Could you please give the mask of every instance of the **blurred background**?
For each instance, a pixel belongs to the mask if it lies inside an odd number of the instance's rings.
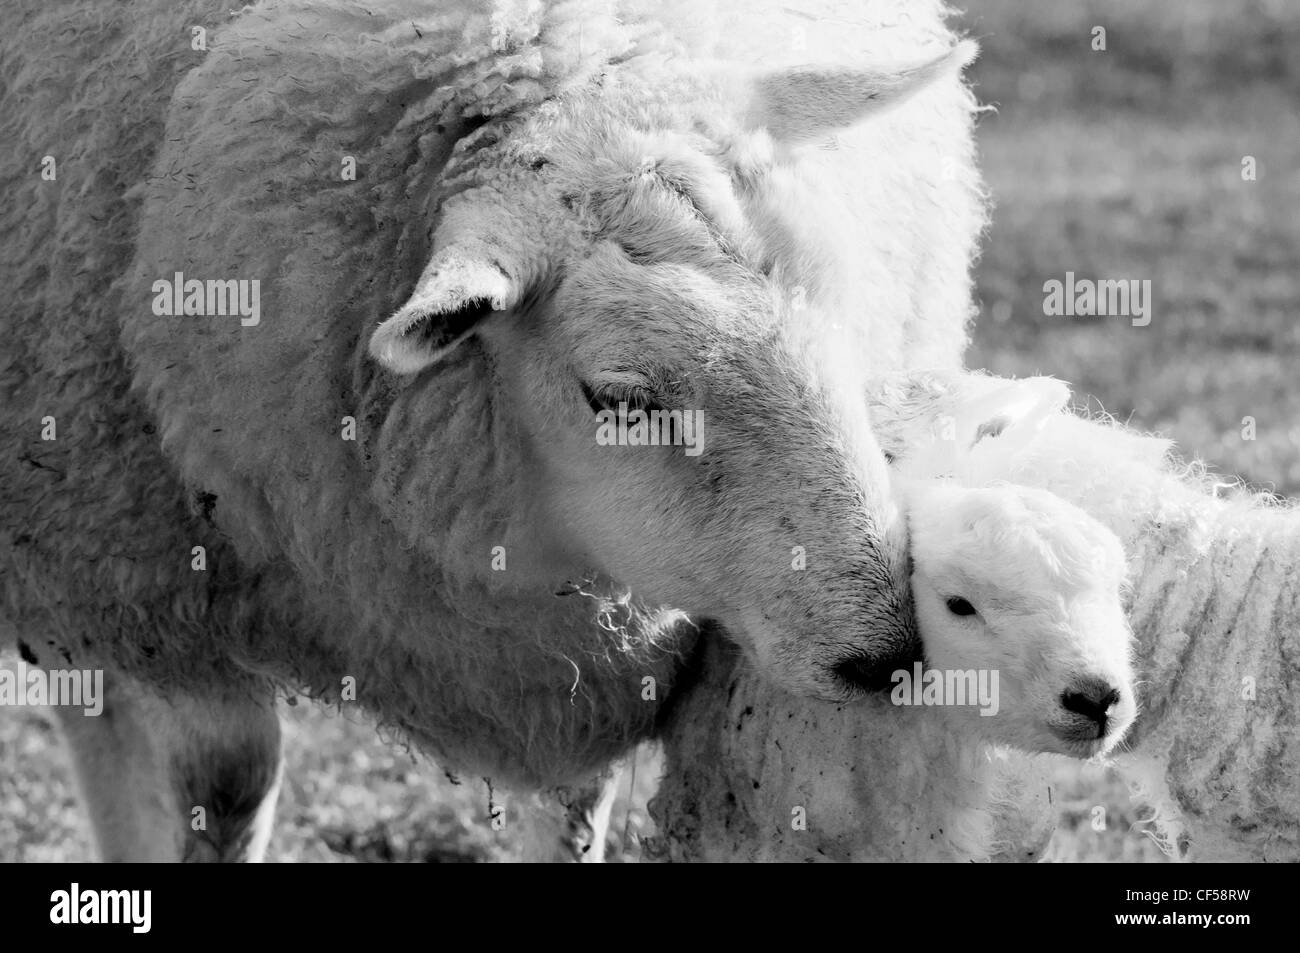
[[[1048,374],[1067,380],[1097,406],[1136,426],[1173,437],[1185,453],[1284,495],[1300,495],[1300,61],[1300,0],[967,0],[959,23],[984,49],[971,73],[981,102],[997,107],[981,116],[978,133],[983,170],[995,203],[993,221],[976,274],[980,314],[968,363],[1004,375]],[[370,726],[302,704],[285,709],[287,771],[269,860],[446,862],[509,859],[518,855],[519,806],[497,792],[494,803],[506,807],[504,830],[491,830],[489,789],[480,779],[447,777],[435,766],[385,743]],[[61,750],[41,717],[21,709],[0,709],[0,862],[90,859],[90,843]],[[1067,861],[1165,860],[1140,828],[1144,812],[1130,803],[1125,786],[1103,769],[1061,760],[1057,780],[1062,819],[1048,859]],[[1043,283],[1071,271],[1079,278],[1151,280],[1151,324],[1134,328],[1126,317],[1045,317]],[[614,832],[642,830],[653,765],[642,763],[634,796],[620,798]],[[1254,157],[1256,180],[1243,181],[1242,159]],[[1092,50],[1096,26],[1105,27],[1106,51]],[[1255,418],[1254,440],[1243,439],[1243,417]],[[1091,818],[1101,806],[1106,828],[1095,831]],[[614,860],[636,858],[631,845]]]

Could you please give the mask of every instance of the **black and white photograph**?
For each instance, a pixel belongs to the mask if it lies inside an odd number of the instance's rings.
[[[1141,913],[1241,936],[1253,865],[1300,861],[1300,209],[1300,4],[1292,0],[327,0],[4,0],[0,29],[0,861],[61,885],[26,920],[149,932],[147,895],[111,896],[111,863],[1116,864],[1091,906],[1099,923]],[[1155,864],[1249,863],[1160,897]],[[1020,880],[1046,891],[1079,879],[1058,866]]]

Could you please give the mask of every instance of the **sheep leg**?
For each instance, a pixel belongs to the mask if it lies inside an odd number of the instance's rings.
[[[560,841],[561,856],[568,861],[586,863],[604,863],[610,818],[621,772],[616,764],[598,776],[575,789],[560,789],[554,795],[564,811],[564,821]]]
[[[279,723],[271,700],[257,701],[246,696],[201,699],[187,696],[165,699],[127,680],[106,672],[104,708],[99,716],[87,716],[81,709],[55,708],[56,717],[72,756],[82,800],[86,804],[101,859],[108,862],[260,861],[269,839],[281,773]]]
[[[619,765],[614,765],[601,775],[574,788],[561,788],[534,795],[523,817],[525,827],[520,839],[522,860],[534,863],[604,863],[611,815],[621,774]]]
[[[601,863],[605,861],[611,815],[622,773],[621,765],[615,765],[584,790],[583,810],[589,835],[588,846],[580,846],[581,853],[580,862],[591,863]]]

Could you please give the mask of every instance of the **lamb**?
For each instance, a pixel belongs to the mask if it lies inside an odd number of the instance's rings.
[[[1141,672],[1141,712],[1116,762],[1139,798],[1152,805],[1151,834],[1179,858],[1210,860],[1293,860],[1300,855],[1300,747],[1296,696],[1289,687],[1296,670],[1297,589],[1287,583],[1300,552],[1295,510],[1267,496],[1242,492],[1233,500],[1219,497],[1232,484],[1212,483],[1201,468],[1185,466],[1170,456],[1170,441],[1143,436],[1109,422],[1081,418],[1064,410],[1069,394],[1061,383],[1042,378],[1010,382],[982,375],[903,374],[901,387],[885,383],[872,397],[883,445],[906,462],[918,417],[961,419],[947,453],[967,447],[968,467],[982,476],[1043,488],[1081,508],[1116,535],[1127,553],[1132,586],[1124,598]],[[936,444],[933,428],[924,428],[917,459],[933,461]]]
[[[906,492],[913,562],[912,587],[927,663],[935,671],[995,672],[996,710],[967,710],[970,729],[994,743],[1009,744],[1028,752],[1053,752],[1080,757],[1099,755],[1115,746],[1136,714],[1130,657],[1130,632],[1119,600],[1126,562],[1117,537],[1081,510],[1044,491],[1009,485],[984,488],[959,487],[927,479]]]
[[[1138,713],[1115,763],[1151,809],[1149,832],[1182,860],[1300,861],[1300,701],[1293,689],[1300,660],[1300,587],[1293,583],[1300,560],[1300,518],[1292,506],[1244,492],[1227,499],[1202,471],[1173,460],[1168,441],[1141,435],[1107,420],[1083,418],[1063,409],[1069,391],[1049,380],[1014,381],[940,370],[882,378],[869,394],[875,429],[898,469],[924,458],[924,472],[935,473],[935,459],[969,461],[968,477],[1041,488],[1078,507],[1115,534],[1128,558],[1129,585],[1122,600],[1134,638]],[[987,734],[946,709],[894,707],[878,700],[850,710],[814,701],[771,696],[739,658],[713,646],[714,665],[705,688],[680,697],[665,735],[668,772],[653,810],[664,836],[655,851],[675,859],[1006,860],[1038,857],[1048,844],[1054,814],[1042,760],[986,743]]]
[[[125,8],[22,0],[4,5],[0,115],[7,199],[0,211],[6,291],[0,513],[0,637],[43,665],[106,668],[109,718],[64,722],[106,857],[257,857],[279,777],[276,693],[302,691],[331,703],[356,705],[449,767],[524,789],[578,782],[655,730],[704,630],[732,637],[772,683],[825,698],[855,698],[917,652],[900,518],[860,394],[869,373],[918,364],[957,365],[971,311],[968,268],[984,212],[969,133],[974,101],[958,76],[975,51],[946,28],[939,0],[868,2],[847,25],[829,0],[788,12],[782,2],[594,0],[488,4],[485,0],[267,0],[231,13],[219,0],[152,0]],[[707,451],[694,458],[663,447],[600,447],[593,414],[621,403],[703,412]],[[248,290],[257,315],[210,314],[190,281]],[[191,830],[193,807],[207,806],[208,832]]]
[[[1000,435],[1021,445],[1009,458],[1005,479],[1044,488],[1078,505],[1117,534],[1128,553],[1133,586],[1125,601],[1140,663],[1141,711],[1117,763],[1138,796],[1152,806],[1151,833],[1177,857],[1202,860],[1300,860],[1300,704],[1292,686],[1300,664],[1300,590],[1292,582],[1300,555],[1300,522],[1293,507],[1245,490],[1232,499],[1219,494],[1231,484],[1213,483],[1204,471],[1169,458],[1170,442],[1139,435],[1113,424],[1083,419],[1060,410],[1062,402],[1038,407],[1044,423],[1018,435],[1013,426]],[[1002,399],[1042,384],[939,375],[951,403]]]

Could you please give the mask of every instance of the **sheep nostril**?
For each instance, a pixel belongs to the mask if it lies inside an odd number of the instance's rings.
[[[1118,689],[1099,679],[1084,679],[1072,686],[1070,690],[1063,692],[1060,700],[1062,707],[1071,712],[1086,717],[1097,724],[1100,732],[1104,732],[1110,709],[1119,702],[1121,696]]]

